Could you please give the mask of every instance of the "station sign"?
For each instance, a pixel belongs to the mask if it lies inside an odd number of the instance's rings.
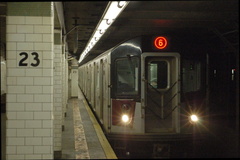
[[[167,47],[168,43],[167,39],[165,37],[161,36],[157,37],[154,39],[154,47],[156,47],[158,49],[165,49]]]

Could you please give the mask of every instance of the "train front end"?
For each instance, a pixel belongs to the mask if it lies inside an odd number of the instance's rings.
[[[164,37],[148,37],[146,38],[138,38],[125,42],[113,50],[111,66],[111,82],[112,86],[111,95],[111,126],[109,130],[109,139],[116,153],[124,157],[124,155],[136,158],[150,157],[155,158],[183,157],[187,157],[188,152],[192,149],[192,134],[194,125],[198,123],[198,115],[193,113],[187,112],[182,116],[181,99],[181,75],[180,54],[176,52],[168,52],[168,40]],[[189,129],[185,130],[182,121],[187,122],[192,125]]]

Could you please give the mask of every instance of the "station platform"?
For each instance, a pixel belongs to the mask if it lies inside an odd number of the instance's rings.
[[[94,115],[88,105],[82,93],[79,88],[78,97],[69,99],[68,102],[65,119],[64,120],[64,128],[62,132],[62,148],[61,157],[58,155],[57,159],[117,159],[116,155],[111,147]],[[6,147],[6,113],[1,113],[1,159],[5,159]]]
[[[115,154],[104,134],[100,126],[88,105],[82,93],[79,88],[78,97],[69,99],[64,123],[64,130],[62,134],[62,159],[117,159]]]

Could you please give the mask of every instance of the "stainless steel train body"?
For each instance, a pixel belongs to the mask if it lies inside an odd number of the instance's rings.
[[[7,73],[6,56],[6,53],[5,44],[1,43],[0,46],[1,44],[0,50],[1,66],[1,113],[5,113],[6,111],[6,99],[7,85],[7,81],[6,77]]]
[[[181,95],[188,93],[194,93],[200,90],[201,84],[201,63],[197,61],[187,60],[181,63],[181,54],[176,51],[171,51],[168,43],[172,43],[162,36],[156,43],[157,36],[141,36],[129,40],[109,50],[92,60],[79,67],[79,85],[90,105],[100,122],[106,134],[110,141],[122,140],[126,143],[124,147],[126,152],[132,149],[126,149],[126,146],[132,141],[137,141],[152,142],[151,146],[153,151],[154,157],[162,156],[169,153],[171,147],[170,142],[182,141],[191,139],[193,130],[193,126],[199,125],[196,121],[201,119],[195,109],[190,106],[190,101],[182,100]],[[164,147],[167,153],[161,153]],[[194,70],[189,69],[194,66]],[[118,143],[113,142],[113,146]]]

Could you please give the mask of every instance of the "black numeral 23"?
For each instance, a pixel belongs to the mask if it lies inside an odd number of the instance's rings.
[[[29,63],[24,63],[25,59],[26,61],[28,57],[28,53],[24,52],[21,52],[19,55],[24,57],[19,61],[19,66],[27,66],[28,64]],[[33,60],[35,60],[35,63],[31,63],[31,66],[35,67],[39,65],[40,63],[40,61],[38,57],[39,57],[38,53],[37,52],[33,52],[30,54],[34,56]]]

